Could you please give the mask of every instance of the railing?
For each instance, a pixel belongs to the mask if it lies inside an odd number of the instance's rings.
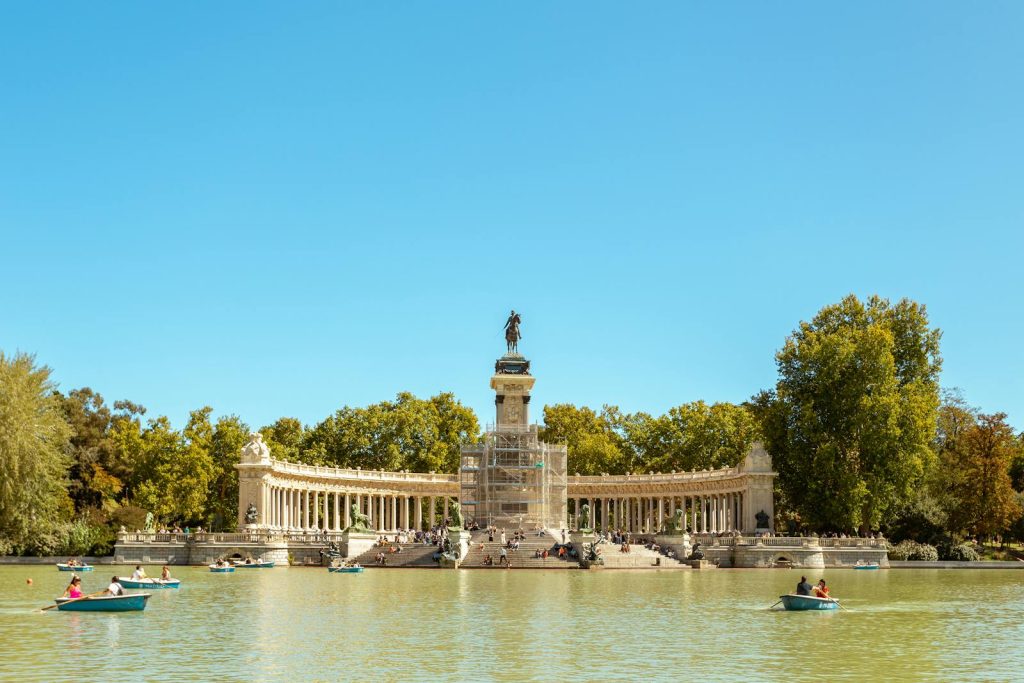
[[[811,536],[790,537],[782,536],[736,536],[705,533],[691,534],[691,542],[697,542],[707,546],[760,546],[793,548],[808,547],[841,548],[877,548],[886,546],[886,540],[882,538],[822,538]]]
[[[319,543],[340,542],[343,537],[343,532],[298,532],[276,531],[254,531],[252,532],[209,532],[187,533],[121,532],[117,533],[117,541],[123,543],[172,544],[254,544],[286,541],[303,543]]]
[[[274,472],[282,473],[308,475],[338,479],[349,479],[398,482],[454,484],[458,483],[456,474],[422,473],[403,471],[389,471],[336,468],[273,460],[271,464]]]
[[[648,474],[605,475],[576,475],[568,477],[569,485],[591,485],[595,484],[608,485],[616,485],[626,483],[663,483],[692,482],[714,480],[725,480],[743,475],[738,468],[721,468],[714,470],[707,470],[688,472]]]

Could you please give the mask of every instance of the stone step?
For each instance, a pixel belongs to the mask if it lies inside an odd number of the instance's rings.
[[[438,563],[433,559],[433,555],[440,551],[436,546],[413,543],[392,543],[386,546],[376,546],[351,559],[367,568],[431,567],[437,567]],[[383,566],[376,564],[376,557],[378,553],[383,551],[387,560],[387,564]],[[388,552],[391,546],[400,547],[402,552],[392,553]]]

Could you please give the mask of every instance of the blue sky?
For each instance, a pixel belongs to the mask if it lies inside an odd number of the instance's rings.
[[[0,36],[0,349],[33,351],[65,389],[89,385],[109,399],[130,398],[182,425],[188,410],[207,404],[259,426],[285,414],[313,424],[343,405],[365,405],[407,390],[423,396],[451,390],[488,422],[494,406],[487,379],[504,347],[501,327],[511,307],[523,312],[523,352],[534,361],[537,404],[565,402],[659,412],[688,400],[739,401],[775,383],[774,353],[797,323],[848,293],[920,300],[943,332],[944,385],[961,387],[968,401],[1024,427],[1024,371],[1021,255],[1024,248],[1024,5],[1017,3],[746,3],[286,3],[4,3]]]

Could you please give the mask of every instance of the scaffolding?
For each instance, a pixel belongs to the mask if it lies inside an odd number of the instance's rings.
[[[567,452],[565,446],[549,445],[539,440],[536,425],[489,425],[482,442],[462,448],[460,475],[462,505],[467,517],[482,525],[519,528],[559,528],[564,526],[567,515]]]

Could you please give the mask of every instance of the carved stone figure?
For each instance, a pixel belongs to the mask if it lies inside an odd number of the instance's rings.
[[[262,435],[258,432],[251,433],[249,442],[242,448],[241,454],[243,462],[269,462],[270,458],[270,452],[268,447],[263,441]]]
[[[360,512],[358,504],[352,503],[350,510],[351,525],[345,530],[360,533],[372,533],[373,531],[370,526],[370,521],[368,516]]]
[[[154,516],[152,512],[147,512],[145,520],[144,531],[151,533],[155,531],[155,525]]]
[[[521,316],[512,310],[504,326],[508,353],[518,352],[518,341],[522,338],[519,327],[521,322]]]
[[[664,525],[664,533],[670,535],[676,535],[684,532],[684,519],[683,521],[684,510],[680,509],[677,509],[671,518],[666,518]]]
[[[584,503],[581,507],[579,519],[579,528],[581,531],[585,530],[590,531],[590,508],[589,504]]]
[[[686,559],[689,560],[701,560],[705,559],[705,555],[701,548],[701,543],[697,543],[693,545],[693,549],[690,554]]]
[[[456,501],[451,503],[451,510],[449,528],[457,528],[461,530],[464,524],[463,517],[461,511],[461,506],[459,502]]]
[[[250,502],[246,511],[245,516],[245,523],[251,525],[257,523],[258,517],[258,512],[256,506]]]
[[[757,529],[769,529],[769,516],[763,509],[754,516],[757,522]]]

